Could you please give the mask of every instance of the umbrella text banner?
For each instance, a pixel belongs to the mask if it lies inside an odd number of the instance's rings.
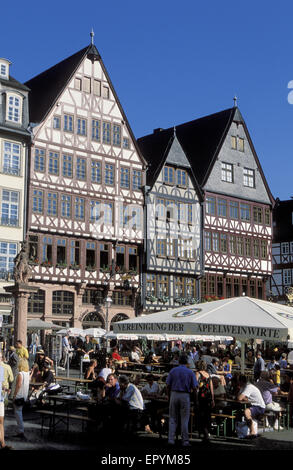
[[[283,340],[287,338],[287,330],[283,329],[270,328],[266,328],[250,326],[222,325],[218,324],[214,325],[197,323],[198,324],[179,323],[139,323],[121,324],[117,323],[114,328],[116,333],[121,333],[146,334],[151,333],[155,334],[160,333],[171,334],[177,333],[181,335],[200,335],[229,336],[240,338],[250,338],[255,337],[266,340]]]

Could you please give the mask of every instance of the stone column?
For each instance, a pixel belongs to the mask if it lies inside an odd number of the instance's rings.
[[[28,299],[31,294],[37,292],[38,288],[30,286],[25,283],[17,282],[12,286],[5,286],[4,290],[12,294],[14,298],[15,302],[14,321],[14,342],[18,339],[22,341],[23,346],[27,347],[27,321],[28,303]]]

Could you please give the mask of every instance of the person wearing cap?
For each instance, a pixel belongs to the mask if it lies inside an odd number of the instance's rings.
[[[190,414],[190,394],[195,392],[198,384],[194,372],[187,367],[188,362],[185,354],[182,354],[179,359],[179,365],[170,371],[166,381],[168,394],[170,398],[169,409],[169,427],[168,442],[171,446],[175,444],[175,438],[179,414],[181,419],[181,426],[182,446],[190,446],[189,439],[188,426]]]
[[[35,375],[37,367],[38,369],[38,371],[42,374],[44,370],[45,364],[46,363],[50,365],[51,366],[54,364],[52,360],[47,356],[45,354],[44,350],[40,349],[36,354],[35,362],[31,371],[31,377]]]

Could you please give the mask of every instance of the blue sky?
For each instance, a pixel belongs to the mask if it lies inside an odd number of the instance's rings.
[[[293,34],[292,29],[293,3],[287,0],[276,2],[246,0],[240,4],[230,0],[202,2],[194,0],[155,0],[139,1],[131,0],[104,2],[99,0],[78,2],[65,0],[42,2],[33,0],[28,3],[19,1],[1,5],[1,18],[7,18],[6,22],[1,21],[0,38],[1,49],[0,56],[12,60],[11,74],[22,83],[89,44],[91,27],[95,32],[95,43],[107,68],[136,138],[152,132],[154,128],[173,126],[233,106],[233,96],[237,94],[239,107],[245,119],[266,177],[274,197],[289,199],[293,194],[292,182],[293,172],[293,105],[288,102],[288,84],[293,78]]]

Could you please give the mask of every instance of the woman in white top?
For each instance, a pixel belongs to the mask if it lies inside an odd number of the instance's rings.
[[[28,361],[22,357],[19,361],[18,368],[19,372],[16,378],[16,384],[13,398],[13,402],[14,412],[18,427],[18,433],[15,437],[25,438],[24,432],[23,417],[22,412],[23,406],[28,397],[30,376],[29,367]]]
[[[109,375],[112,373],[114,373],[114,368],[113,370],[112,365],[113,363],[111,358],[107,358],[105,362],[101,364],[102,368],[100,370],[98,374],[98,379],[101,378],[103,379],[106,384],[108,376]]]

